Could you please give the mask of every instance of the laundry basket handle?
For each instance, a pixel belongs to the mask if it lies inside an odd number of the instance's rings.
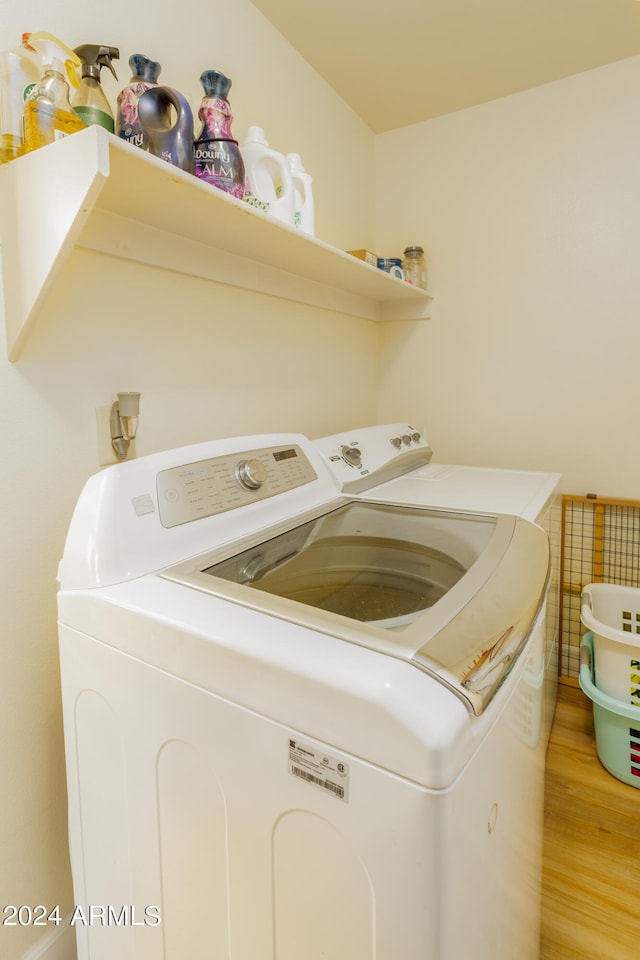
[[[583,665],[587,670],[590,678],[592,674],[592,645],[587,643],[582,643],[580,647],[580,672],[582,672]]]
[[[588,587],[583,587],[581,594],[581,605],[588,605],[590,611],[593,612],[593,606],[592,597]]]

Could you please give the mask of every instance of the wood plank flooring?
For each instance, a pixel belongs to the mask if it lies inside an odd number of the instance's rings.
[[[592,704],[579,688],[560,684],[557,708],[547,756],[542,916],[541,960],[635,960],[640,954],[640,790],[618,781],[605,771],[598,760],[593,731]]]

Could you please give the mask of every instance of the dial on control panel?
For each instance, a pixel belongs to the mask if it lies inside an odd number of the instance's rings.
[[[238,462],[235,468],[235,476],[240,485],[249,490],[255,490],[259,489],[267,478],[267,471],[265,465],[259,460],[254,458],[249,460],[243,460]]]
[[[346,445],[341,447],[341,454],[344,461],[351,466],[359,467],[361,464],[362,454],[360,449],[356,446],[348,446]]]

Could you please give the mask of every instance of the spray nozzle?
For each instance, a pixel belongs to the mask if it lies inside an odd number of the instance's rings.
[[[42,31],[36,33],[32,33],[29,39],[30,46],[34,48],[41,57],[45,69],[49,68],[61,73],[65,72],[70,83],[76,88],[79,84],[77,69],[81,64],[79,57],[59,39],[50,33]]]
[[[109,68],[117,81],[117,75],[112,63],[112,59],[119,59],[119,49],[115,47],[95,44],[83,44],[73,49],[75,53],[80,59],[82,63],[82,77],[93,77],[99,80],[101,68],[105,66]]]

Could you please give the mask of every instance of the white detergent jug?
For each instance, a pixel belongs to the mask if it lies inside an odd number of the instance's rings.
[[[311,235],[315,235],[314,206],[312,191],[312,177],[304,168],[300,155],[295,153],[289,153],[286,157],[291,173],[294,191],[294,225],[301,230]]]
[[[245,189],[243,199],[250,204],[289,225],[294,224],[294,192],[290,168],[284,156],[276,151],[270,149],[261,127],[251,126],[244,142],[240,149],[245,168]]]

